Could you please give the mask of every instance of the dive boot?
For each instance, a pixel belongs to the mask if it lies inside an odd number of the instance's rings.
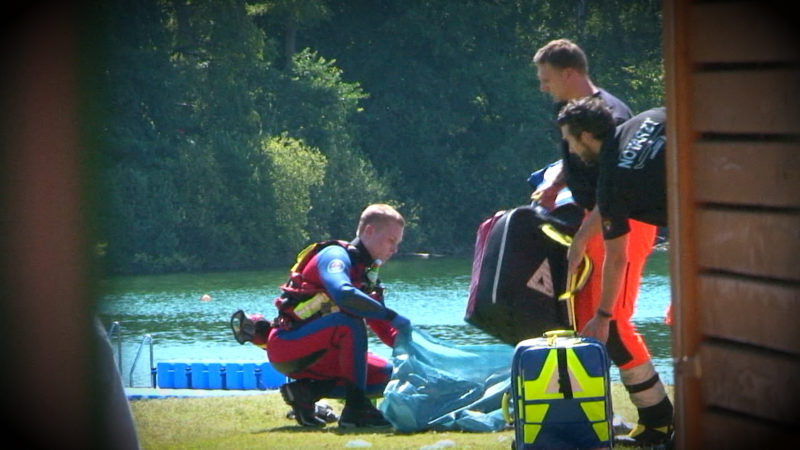
[[[669,425],[658,427],[647,427],[641,424],[637,424],[635,428],[626,435],[621,435],[615,436],[614,440],[616,444],[620,444],[640,447],[651,448],[668,449],[672,448],[673,436],[673,426]]]
[[[330,404],[323,400],[316,402],[315,407],[315,415],[319,418],[323,420],[328,424],[333,423],[338,421],[338,417],[333,409]],[[296,415],[294,409],[290,409],[285,416],[289,419],[295,419]]]
[[[315,403],[320,398],[315,398],[316,396],[311,386],[311,380],[303,379],[289,383],[283,384],[280,388],[280,392],[285,402],[292,407],[294,417],[298,424],[305,427],[313,427],[320,428],[326,426],[326,421],[317,416]]]
[[[366,397],[357,407],[350,404],[345,404],[339,419],[339,427],[346,428],[358,428],[362,427],[373,428],[384,428],[391,427],[391,423],[386,420],[383,415]]]

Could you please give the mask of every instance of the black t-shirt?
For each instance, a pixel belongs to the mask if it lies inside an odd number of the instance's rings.
[[[583,208],[590,210],[594,208],[596,200],[596,189],[598,177],[598,167],[594,165],[587,165],[576,155],[570,153],[566,141],[562,141],[562,151],[563,169],[566,181],[574,199]],[[603,89],[599,89],[592,97],[600,97],[611,110],[615,122],[618,126],[633,116],[629,107],[623,102]],[[559,111],[567,102],[562,102],[556,105]]]
[[[617,127],[614,137],[607,138],[604,142],[599,157],[600,174],[598,182],[597,199],[602,217],[604,239],[613,239],[629,232],[628,218],[664,227],[667,221],[666,204],[665,160],[666,135],[665,137],[666,111],[664,106],[643,112]]]

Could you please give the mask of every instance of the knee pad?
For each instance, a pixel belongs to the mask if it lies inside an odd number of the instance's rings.
[[[633,355],[628,350],[623,343],[618,329],[616,320],[612,320],[609,325],[609,333],[606,345],[610,358],[614,364],[618,367],[624,366],[633,360]]]

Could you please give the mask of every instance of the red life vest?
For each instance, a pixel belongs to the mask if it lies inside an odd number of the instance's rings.
[[[307,279],[303,273],[306,267],[313,257],[323,249],[331,245],[339,245],[346,249],[351,261],[351,267],[349,275],[352,285],[356,288],[363,291],[375,300],[383,302],[383,290],[378,280],[370,281],[367,276],[368,267],[361,263],[361,253],[357,247],[345,241],[335,240],[331,240],[311,244],[301,251],[297,256],[295,264],[291,267],[289,279],[280,287],[282,294],[275,299],[274,303],[280,315],[275,320],[275,326],[286,329],[291,329],[322,316],[339,311],[339,309],[323,286]]]

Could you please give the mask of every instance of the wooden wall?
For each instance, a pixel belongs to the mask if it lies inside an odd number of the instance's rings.
[[[664,39],[668,120],[668,173],[671,251],[675,324],[673,332],[676,363],[676,448],[769,448],[769,444],[800,441],[800,196],[800,48],[792,13],[766,2],[664,0]]]
[[[94,293],[89,250],[92,203],[86,193],[92,188],[88,160],[98,150],[92,147],[91,123],[86,101],[93,93],[79,89],[88,79],[93,43],[98,39],[95,14],[99,11],[86,2],[40,2],[7,2],[4,38],[0,43],[0,60],[4,65],[0,77],[0,271],[0,353],[3,365],[0,375],[0,437],[13,448],[140,449],[140,445],[126,397],[102,326],[95,327],[93,304]]]
[[[91,356],[87,338],[91,323],[88,309],[84,262],[81,257],[82,231],[85,227],[81,214],[78,150],[76,75],[76,56],[77,45],[75,24],[68,8],[40,7],[21,12],[8,22],[6,40],[1,47],[4,65],[2,95],[0,168],[2,172],[0,222],[3,299],[0,308],[0,336],[4,367],[0,379],[0,402],[3,406],[3,435],[6,442],[33,448],[59,447],[91,448],[91,388],[86,383],[91,377],[89,362]]]

